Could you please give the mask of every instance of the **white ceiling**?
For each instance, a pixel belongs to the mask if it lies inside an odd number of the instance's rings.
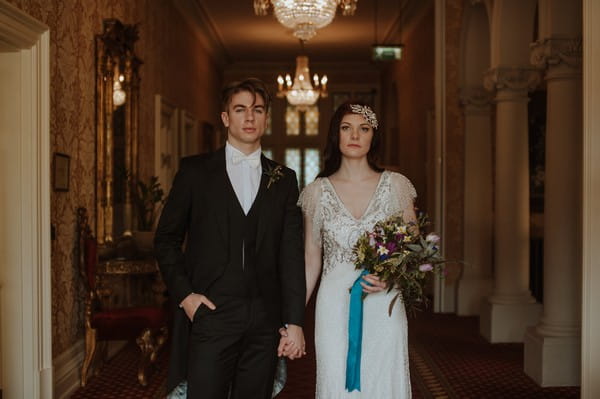
[[[290,62],[301,50],[300,43],[289,30],[280,24],[272,14],[263,17],[255,16],[253,8],[253,0],[193,0],[197,13],[202,17],[195,20],[197,24],[205,24],[202,30],[212,32],[212,40],[223,53],[225,60],[230,63],[247,62]],[[317,31],[317,35],[305,44],[305,51],[311,57],[311,61],[328,62],[365,62],[370,60],[370,49],[375,40],[375,25],[377,25],[377,42],[389,44],[400,41],[400,36],[421,8],[433,0],[358,0],[355,16],[342,16],[339,11],[331,24]],[[375,8],[377,8],[377,17],[375,20]]]

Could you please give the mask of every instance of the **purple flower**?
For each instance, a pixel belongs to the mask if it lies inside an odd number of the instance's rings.
[[[424,272],[431,271],[433,270],[433,266],[431,264],[427,263],[419,266],[419,271]]]
[[[387,248],[390,253],[392,253],[396,250],[397,246],[396,243],[392,242],[388,242],[386,245]]]

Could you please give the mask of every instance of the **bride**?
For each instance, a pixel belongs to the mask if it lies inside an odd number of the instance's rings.
[[[362,283],[363,291],[368,294],[364,300],[364,313],[359,386],[346,385],[346,366],[348,347],[349,289],[360,273],[355,267],[352,255],[352,247],[360,235],[373,227],[375,223],[401,211],[405,220],[416,220],[413,205],[416,192],[409,180],[401,174],[381,169],[374,164],[380,136],[376,115],[369,106],[358,103],[344,103],[337,109],[331,120],[324,157],[324,169],[315,181],[307,186],[301,194],[299,202],[303,210],[305,225],[305,242],[307,302],[315,288],[320,274],[321,280],[316,299],[315,338],[317,373],[316,398],[324,399],[353,398],[386,399],[411,398],[407,342],[407,322],[404,307],[398,301],[391,316],[388,315],[388,306],[396,291],[387,292],[386,284],[373,275],[366,275]]]

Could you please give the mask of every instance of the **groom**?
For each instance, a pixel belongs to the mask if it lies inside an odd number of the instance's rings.
[[[167,384],[168,393],[183,380],[188,380],[188,399],[225,399],[231,389],[230,399],[265,399],[271,397],[277,354],[290,353],[283,347],[303,347],[304,339],[302,329],[306,286],[305,279],[301,210],[297,207],[298,185],[294,172],[262,156],[260,142],[267,125],[270,97],[263,82],[256,78],[232,83],[223,90],[221,101],[221,119],[227,130],[227,144],[212,154],[183,158],[161,216],[155,236],[155,250],[162,275],[174,304],[180,307],[175,310],[169,373]],[[288,331],[280,341],[279,328],[285,325]]]

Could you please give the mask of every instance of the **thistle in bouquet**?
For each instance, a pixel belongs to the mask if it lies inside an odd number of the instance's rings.
[[[375,224],[373,229],[362,234],[353,248],[353,252],[356,268],[377,275],[380,279],[388,284],[388,292],[394,289],[399,291],[390,302],[389,311],[390,316],[397,300],[401,298],[408,313],[414,314],[418,310],[427,305],[428,299],[424,292],[424,286],[427,276],[431,274],[442,274],[444,260],[440,253],[439,246],[440,237],[434,233],[425,234],[429,222],[426,214],[420,213],[416,221],[405,221],[401,212]]]

